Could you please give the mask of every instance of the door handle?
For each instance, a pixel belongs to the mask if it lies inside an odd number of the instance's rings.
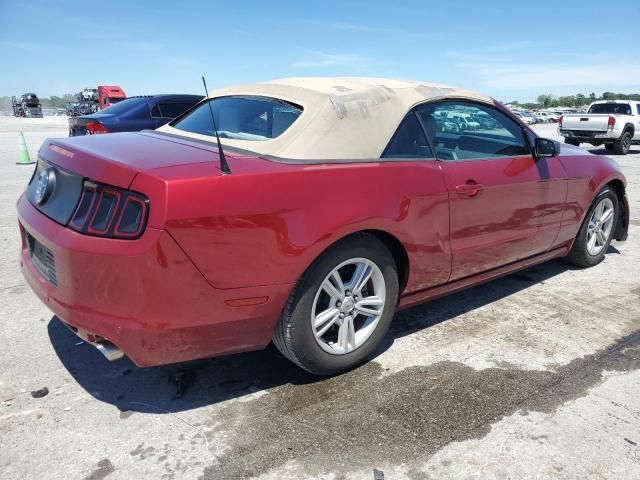
[[[469,180],[466,184],[456,186],[456,193],[460,195],[465,195],[471,197],[476,196],[480,191],[484,189],[484,186],[473,181]]]

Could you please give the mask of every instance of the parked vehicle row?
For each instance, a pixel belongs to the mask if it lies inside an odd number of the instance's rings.
[[[601,262],[612,239],[626,240],[629,221],[625,176],[611,159],[540,137],[500,103],[480,93],[432,84],[375,78],[293,78],[217,90],[183,115],[156,130],[47,140],[40,150],[36,171],[17,206],[22,243],[20,267],[30,287],[75,333],[112,360],[127,355],[139,366],[152,366],[263,348],[272,342],[290,361],[315,374],[334,374],[355,367],[377,351],[398,308],[405,308],[561,256],[584,268]]]
[[[514,114],[527,124],[546,123],[557,122],[563,112],[559,111],[539,111],[517,110],[513,110]]]

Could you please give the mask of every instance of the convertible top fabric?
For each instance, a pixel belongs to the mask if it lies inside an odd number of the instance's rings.
[[[213,91],[208,97],[213,98],[232,95],[253,95],[278,98],[302,106],[304,112],[285,132],[276,138],[262,141],[227,139],[221,139],[221,144],[254,152],[260,155],[299,160],[329,160],[378,159],[398,126],[408,111],[417,104],[432,100],[452,98],[462,98],[492,104],[493,100],[489,97],[475,92],[439,84],[378,78],[350,77],[295,77],[254,84],[234,86]],[[157,130],[198,139],[211,141],[213,137],[184,131],[166,125]]]

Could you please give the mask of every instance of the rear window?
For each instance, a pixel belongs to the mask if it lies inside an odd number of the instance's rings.
[[[158,107],[158,111],[159,115],[153,115],[168,118],[175,118],[179,116],[198,102],[199,101],[195,100],[191,102],[180,102],[160,103],[155,107]]]
[[[599,114],[615,114],[632,115],[631,107],[629,104],[613,103],[605,103],[601,104],[595,104],[590,108],[588,113]]]
[[[211,105],[220,138],[260,141],[276,138],[287,130],[303,112],[302,107],[285,101],[269,97],[249,96],[228,96],[213,99],[203,103],[185,116],[172,123],[173,128],[189,132],[211,136],[215,135],[213,127],[209,105]]]
[[[129,111],[129,110],[149,101],[149,97],[139,97],[133,98],[124,99],[116,104],[108,107],[100,111],[100,113],[119,114]]]

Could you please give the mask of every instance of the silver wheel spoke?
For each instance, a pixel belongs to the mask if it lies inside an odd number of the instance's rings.
[[[322,286],[323,289],[335,300],[341,300],[344,295],[344,285],[338,271],[333,271],[331,277],[326,279]]]
[[[372,296],[362,299],[356,303],[355,308],[357,312],[366,316],[375,316],[380,314],[384,305],[384,301],[377,297]]]
[[[350,315],[344,318],[344,319],[339,329],[338,336],[338,344],[340,348],[343,352],[348,352],[350,346],[355,348],[355,329],[353,319]]]
[[[338,317],[340,312],[338,308],[332,307],[322,312],[315,317],[314,323],[314,327],[320,327],[330,320],[334,320]]]
[[[596,234],[594,233],[588,240],[588,242],[587,247],[590,253],[594,250],[596,243]]]
[[[605,244],[605,238],[603,232],[600,230],[598,230],[595,235],[597,239],[597,242],[596,242],[598,246],[601,246]]]
[[[321,328],[315,332],[315,337],[320,337],[326,333],[335,323],[339,317],[339,309],[335,308],[331,308],[323,312],[317,316],[314,324],[316,328]],[[320,317],[324,317],[321,320]]]
[[[600,220],[603,224],[607,222],[613,215],[613,209],[609,209],[605,211],[600,219]]]
[[[359,294],[366,284],[370,278],[373,270],[369,265],[363,264],[358,264],[354,272],[351,280],[349,284],[351,291],[355,294]]]

